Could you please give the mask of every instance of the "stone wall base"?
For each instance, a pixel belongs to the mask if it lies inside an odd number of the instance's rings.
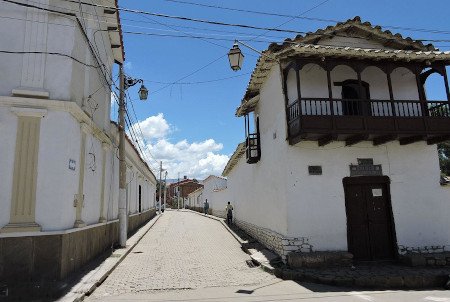
[[[346,252],[327,252],[320,252],[300,253],[292,252],[287,255],[287,264],[292,268],[316,268],[321,267],[344,266],[350,266],[353,258],[353,254]]]
[[[450,266],[450,252],[443,252],[439,253],[408,253],[398,256],[401,262],[407,265],[414,266]]]
[[[110,223],[103,224],[93,227],[89,227],[62,234],[35,236],[8,237],[0,238],[0,282],[25,282],[61,280],[73,272],[78,270],[90,261],[112,247],[114,243],[118,242],[119,236],[118,221]],[[155,216],[155,210],[150,210],[143,213],[129,217],[128,223],[129,227],[128,231],[131,233]]]

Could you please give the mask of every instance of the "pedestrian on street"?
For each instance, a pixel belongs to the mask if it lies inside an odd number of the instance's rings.
[[[227,224],[230,225],[232,224],[232,215],[233,207],[230,203],[229,201],[226,207],[227,219]]]
[[[207,215],[208,213],[209,208],[209,204],[207,200],[207,198],[204,203],[204,214]]]

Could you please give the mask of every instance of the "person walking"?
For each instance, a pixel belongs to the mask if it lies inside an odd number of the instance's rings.
[[[227,219],[227,224],[230,225],[232,224],[232,215],[233,207],[230,203],[229,201],[226,207]]]
[[[209,204],[207,200],[208,199],[205,199],[204,206],[204,214],[207,215],[208,213],[209,208]]]

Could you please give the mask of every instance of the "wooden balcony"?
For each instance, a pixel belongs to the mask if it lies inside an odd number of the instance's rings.
[[[312,98],[302,98],[287,106],[287,113],[289,132],[289,141],[291,145],[303,140],[317,141],[322,146],[332,141],[345,141],[347,145],[352,145],[361,141],[368,140],[373,141],[374,146],[399,139],[400,144],[407,144],[422,140],[426,140],[428,144],[433,144],[450,139],[450,107],[448,101],[429,101],[423,102],[406,100],[398,101],[384,100],[336,99]]]
[[[259,133],[252,133],[248,135],[246,139],[246,153],[247,163],[252,164],[257,162],[260,160],[261,154],[260,144]]]

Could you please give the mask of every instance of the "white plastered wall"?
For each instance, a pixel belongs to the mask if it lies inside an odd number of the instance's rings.
[[[342,179],[350,175],[349,164],[356,164],[358,158],[373,158],[375,164],[381,164],[384,174],[391,178],[391,198],[398,245],[410,247],[420,247],[428,245],[450,245],[450,204],[450,192],[448,188],[439,186],[439,171],[438,158],[435,145],[429,146],[424,142],[401,146],[397,141],[374,147],[371,142],[363,142],[351,147],[345,147],[343,142],[335,142],[323,147],[318,147],[316,142],[301,142],[291,147],[286,140],[286,127],[284,101],[279,76],[278,68],[273,68],[260,93],[260,100],[255,112],[260,118],[261,148],[261,160],[255,164],[247,164],[244,154],[228,175],[229,197],[235,201],[235,214],[236,218],[277,232],[290,237],[307,237],[314,250],[347,250],[345,200]],[[383,78],[377,79],[379,72],[375,70],[368,70],[361,76],[372,86],[371,95],[386,99],[387,84]],[[409,80],[395,85],[399,95],[412,96],[409,91],[417,91],[416,83]],[[323,176],[308,176],[308,165],[322,165]],[[350,69],[341,74],[335,74],[332,81],[341,81],[356,76]],[[334,87],[333,94],[336,98],[340,98],[340,87]],[[312,91],[302,82],[302,91]]]
[[[80,165],[80,150],[81,134],[80,123],[70,112],[47,108],[47,114],[41,120],[38,160],[35,211],[35,221],[42,227],[42,231],[59,231],[73,228],[76,210],[74,206],[74,198],[78,192]],[[8,224],[10,220],[11,194],[17,125],[17,117],[11,110],[11,106],[0,106],[0,138],[4,143],[0,145],[1,158],[0,181],[0,228]],[[84,206],[82,210],[82,219],[88,225],[98,223],[100,216],[101,188],[102,180],[102,147],[99,137],[93,136],[90,130],[86,136],[84,187]],[[104,211],[108,221],[117,219],[118,209],[119,165],[117,148],[112,146],[106,151]],[[141,176],[142,196],[142,211],[147,210],[151,207],[156,186],[156,179],[146,168],[130,144],[126,142],[127,159],[133,162]],[[135,188],[131,197],[133,213],[137,212],[138,190]],[[33,104],[33,99],[19,99],[23,106]],[[75,170],[69,169],[69,160],[75,160]],[[44,101],[45,105],[60,102],[58,101]],[[135,180],[133,184],[137,186],[139,182]],[[8,102],[16,98],[7,98]],[[35,100],[36,103],[43,100]]]
[[[235,218],[261,227],[270,229],[281,234],[287,234],[287,215],[286,192],[284,183],[286,163],[280,155],[284,153],[286,148],[286,129],[285,102],[282,90],[279,66],[274,66],[267,81],[261,90],[259,105],[255,114],[259,115],[261,142],[261,160],[255,164],[247,164],[244,154],[228,175],[228,191],[230,201],[234,203],[234,212]]]

